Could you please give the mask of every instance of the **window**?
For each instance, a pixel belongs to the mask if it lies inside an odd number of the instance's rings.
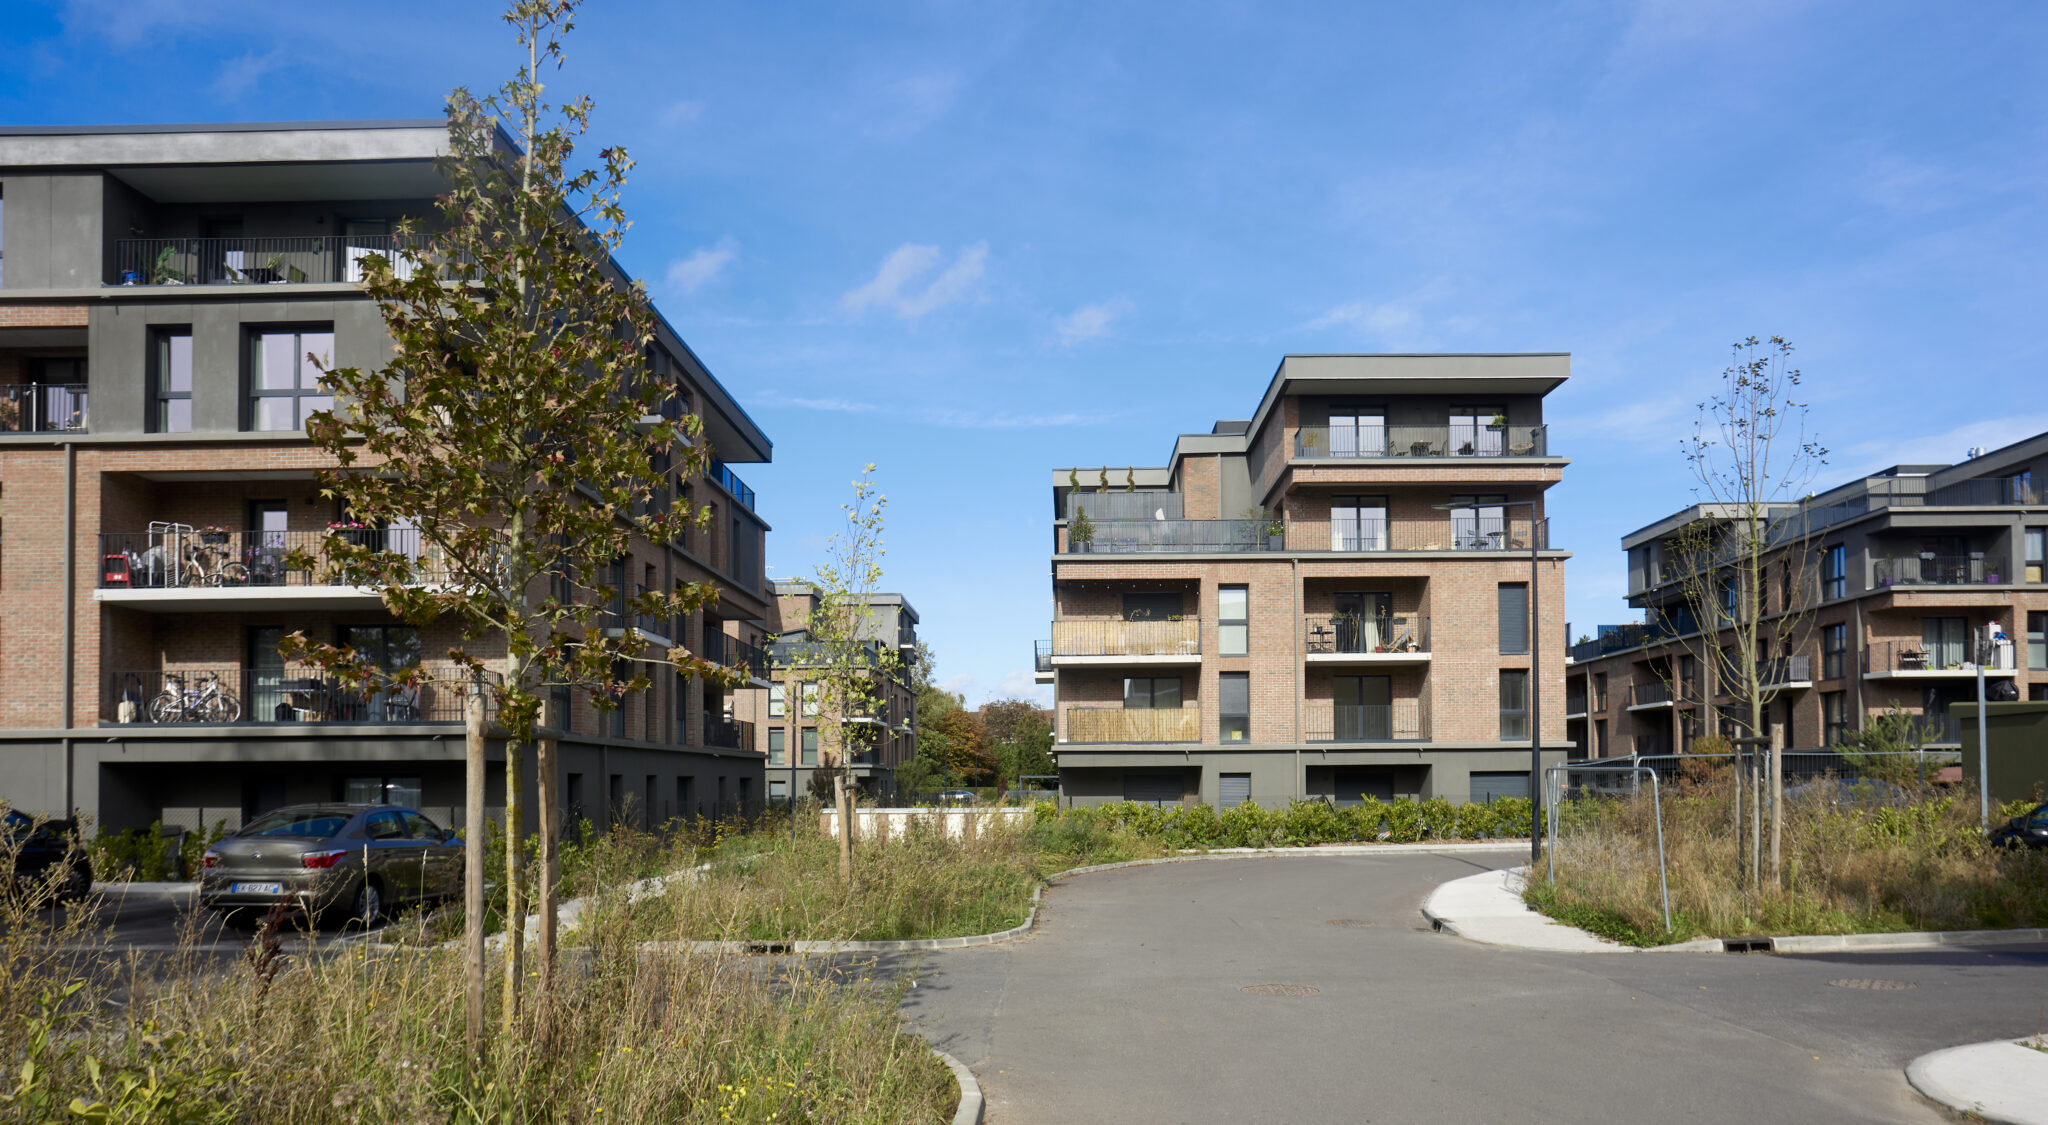
[[[785,765],[786,741],[786,731],[783,727],[769,728],[768,735],[768,765]]]
[[[2003,478],[2001,484],[2001,504],[2030,505],[2036,503],[2031,476],[2031,470],[2024,470],[2018,473]]]
[[[1452,505],[1461,505],[1451,510],[1451,533],[1454,550],[1499,549],[1508,544],[1505,495],[1454,495],[1451,499]]]
[[[1704,698],[1703,686],[1699,681],[1698,662],[1694,654],[1681,655],[1679,669],[1678,699],[1683,702],[1691,692],[1691,698]]]
[[[1489,406],[1456,407],[1449,417],[1449,454],[1456,456],[1501,456],[1503,452],[1504,427],[1494,425],[1494,420],[1505,416],[1505,407]]]
[[[1529,650],[1529,622],[1528,585],[1524,583],[1503,583],[1498,586],[1497,599],[1499,653],[1504,654],[1527,654]]]
[[[784,718],[787,712],[786,691],[784,685],[776,684],[769,688],[768,713],[770,718]]]
[[[1372,496],[1334,496],[1331,503],[1331,551],[1385,551],[1388,546],[1388,524],[1385,498]]]
[[[777,801],[786,800],[788,793],[788,781],[771,779],[768,783],[768,793],[770,801]]]
[[[1163,593],[1125,593],[1122,597],[1122,617],[1127,621],[1166,620],[1180,617],[1183,612],[1183,595],[1177,592]]]
[[[1607,708],[1608,692],[1608,672],[1598,672],[1593,675],[1594,698],[1593,709],[1603,711]]]
[[[1469,776],[1468,800],[1473,803],[1488,804],[1497,798],[1527,799],[1530,791],[1528,771],[1473,771]]]
[[[1218,653],[1224,656],[1242,656],[1248,654],[1248,588],[1244,586],[1222,586],[1218,592]]]
[[[816,717],[819,713],[818,685],[814,683],[804,683],[802,687],[801,696],[802,700],[801,711],[803,717]]]
[[[1838,691],[1822,693],[1822,704],[1825,742],[1828,747],[1838,747],[1845,743],[1847,735],[1847,692]]]
[[[1736,621],[1740,606],[1737,580],[1732,576],[1722,576],[1717,580],[1719,609],[1724,622]]]
[[[1607,720],[1601,719],[1594,721],[1594,746],[1591,751],[1592,756],[1599,757],[1607,756],[1608,746]]]
[[[1230,672],[1219,675],[1219,742],[1248,741],[1250,710],[1248,673]]]
[[[814,766],[818,761],[818,732],[816,728],[806,728],[801,731],[800,740],[800,764]]]
[[[695,811],[692,796],[692,778],[679,776],[676,780],[675,790],[677,815],[687,817],[693,815]]]
[[[422,787],[420,777],[373,777],[348,777],[345,782],[343,799],[348,803],[387,804],[415,807],[421,803]]]
[[[1181,680],[1177,677],[1134,677],[1125,679],[1125,709],[1177,709],[1182,706],[1181,691]]]
[[[2043,583],[2048,577],[2048,556],[2048,528],[2027,528],[2024,534],[2024,580],[2029,583]]]
[[[380,669],[390,673],[417,666],[421,658],[421,644],[417,628],[409,626],[356,625],[341,627],[340,640],[342,647],[352,649]]]
[[[189,329],[164,329],[156,332],[153,351],[151,380],[154,402],[151,430],[158,433],[191,433],[192,425],[193,338]]]
[[[2029,669],[2048,669],[2048,612],[2030,611],[2027,615],[2027,659]]]
[[[254,431],[302,431],[311,413],[332,408],[332,397],[320,387],[321,371],[332,362],[333,334],[331,330],[309,331],[273,331],[254,334],[251,338],[247,429]]]
[[[1946,669],[1958,666],[1968,659],[1966,638],[1968,633],[1968,619],[1961,617],[1923,617],[1923,645],[1927,655],[1927,667],[1934,669]]]
[[[1846,547],[1838,544],[1824,548],[1822,552],[1822,596],[1830,600],[1846,596]]]
[[[1528,674],[1526,670],[1501,670],[1499,680],[1500,722],[1500,739],[1505,740],[1526,739],[1529,735],[1527,683]]]
[[[1823,679],[1832,680],[1841,678],[1846,675],[1847,639],[1846,624],[1832,624],[1821,627],[1821,635],[1823,658]]]
[[[1333,457],[1380,457],[1386,454],[1385,416],[1382,410],[1337,405],[1332,407],[1329,425],[1329,449],[1326,455]],[[1308,455],[1315,456],[1316,452],[1310,448]]]

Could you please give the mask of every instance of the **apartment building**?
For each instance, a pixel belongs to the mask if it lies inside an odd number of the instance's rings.
[[[1053,685],[1061,790],[1070,800],[1281,804],[1293,798],[1442,797],[1458,802],[1527,793],[1531,723],[1537,723],[1547,761],[1565,758],[1561,661],[1532,670],[1532,653],[1561,637],[1565,553],[1548,540],[1544,498],[1565,467],[1542,417],[1545,398],[1569,377],[1567,354],[1517,355],[1286,355],[1248,420],[1217,422],[1208,433],[1181,434],[1165,467],[1057,469],[1052,475],[1054,621],[1036,653],[1039,680]]]
[[[446,123],[434,119],[353,123],[0,129],[0,795],[20,809],[82,813],[109,827],[229,821],[290,801],[388,798],[458,822],[464,769],[460,698],[440,687],[362,697],[278,657],[277,640],[292,631],[357,648],[392,667],[439,664],[456,637],[441,625],[416,630],[391,618],[373,590],[328,584],[287,561],[337,527],[393,550],[423,550],[410,527],[358,527],[314,481],[331,461],[304,437],[306,415],[327,405],[305,353],[364,368],[382,365],[390,347],[379,312],[358,287],[364,253],[395,251],[398,219],[434,222]],[[709,580],[721,600],[695,620],[617,620],[661,647],[679,645],[741,667],[772,606],[762,578],[765,526],[733,464],[769,460],[772,443],[665,321],[649,357],[650,376],[674,383],[719,460],[710,474],[676,482],[676,494],[715,509],[709,529],[672,544],[637,543],[612,576],[621,590]],[[713,810],[762,796],[764,754],[733,716],[733,694],[650,664],[656,686],[607,714],[571,699],[560,778],[570,812],[608,822],[621,812],[644,821]],[[489,782],[490,804],[503,805],[502,769]]]
[[[770,688],[748,699],[767,757],[766,793],[771,800],[811,795],[818,768],[838,760],[843,730],[849,739],[847,771],[861,797],[885,801],[897,799],[896,770],[915,757],[917,742],[916,695],[912,685],[916,662],[918,613],[901,593],[879,593],[869,597],[860,635],[877,671],[877,705],[873,714],[846,717],[843,723],[821,702],[816,679],[822,654],[809,629],[820,602],[819,590],[803,581],[776,581],[773,585],[766,663]]]
[[[2048,499],[2035,481],[2048,478],[2048,433],[1949,465],[1902,465],[1847,482],[1795,504],[1772,505],[1771,588],[1761,592],[1767,650],[1754,655],[1764,682],[1777,692],[1766,720],[1783,729],[1787,748],[1815,750],[1838,746],[1871,715],[1896,708],[1922,716],[1937,746],[1960,746],[1960,731],[1948,708],[1975,699],[1977,665],[1985,666],[1989,699],[2048,699]],[[1568,722],[1574,744],[1589,757],[1685,752],[1705,732],[1731,733],[1734,720],[1716,709],[1732,706],[1700,644],[1704,635],[1686,593],[1688,536],[1737,516],[1729,508],[1693,504],[1625,536],[1629,603],[1644,613],[1643,621],[1601,628],[1569,649]],[[1722,577],[1721,597],[1735,598],[1732,580]],[[1796,610],[1797,628],[1785,629],[1787,606]]]

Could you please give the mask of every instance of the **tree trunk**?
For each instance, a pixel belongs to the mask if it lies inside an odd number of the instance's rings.
[[[543,703],[542,716],[543,733],[537,743],[537,803],[540,859],[538,896],[539,924],[535,953],[538,975],[537,999],[544,1012],[550,1005],[555,981],[559,866],[558,845],[561,832],[561,805],[559,794],[557,755],[558,741],[551,733],[559,721],[554,703],[550,700]]]
[[[504,926],[506,949],[501,1018],[505,1032],[509,1037],[516,1027],[523,965],[526,908],[523,876],[523,747],[519,740],[508,737],[505,742],[505,870],[506,900]]]
[[[1773,724],[1771,731],[1771,803],[1769,857],[1772,887],[1783,890],[1783,875],[1782,854],[1784,781],[1783,756],[1785,748],[1785,727],[1781,724]]]
[[[465,914],[464,955],[466,1044],[473,1067],[480,1059],[485,1026],[485,882],[487,819],[486,815],[485,700],[479,684],[465,700],[465,885],[464,892]]]
[[[852,873],[852,845],[851,812],[847,789],[845,768],[843,760],[834,771],[834,798],[838,821],[840,858],[839,865],[842,883],[850,881]],[[844,759],[843,747],[840,757]]]

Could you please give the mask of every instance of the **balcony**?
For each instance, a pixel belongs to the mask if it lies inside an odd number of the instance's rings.
[[[1039,640],[1034,642],[1034,673],[1035,683],[1053,683],[1052,641],[1048,640]]]
[[[1303,623],[1304,650],[1307,662],[1313,664],[1406,664],[1427,663],[1431,658],[1429,643],[1429,618],[1423,615],[1401,614],[1356,616],[1323,614],[1306,616]]]
[[[331,283],[359,284],[365,277],[363,259],[372,254],[385,255],[400,278],[409,277],[426,239],[402,240],[392,235],[345,235],[333,236],[125,239],[116,242],[117,276],[122,285],[230,285]]]
[[[755,724],[749,722],[707,718],[704,727],[704,740],[707,747],[752,751],[756,750],[755,736],[756,730]]]
[[[1999,583],[2012,580],[2011,575],[2002,572],[1997,559],[1988,564],[1983,552],[1967,555],[1938,555],[1930,553],[1872,559],[1872,588],[1915,585],[1961,586]]]
[[[327,574],[326,531],[230,531],[159,522],[145,532],[100,533],[97,601],[165,610],[219,610],[287,604],[372,607],[383,604],[376,588],[349,585]],[[452,576],[439,560],[438,549],[425,544],[418,530],[410,528],[351,528],[336,533],[359,545],[412,558],[417,582],[430,585],[448,582]],[[310,569],[291,566],[292,555],[302,552],[315,563]]]
[[[88,386],[84,384],[0,384],[0,433],[47,433],[82,432],[88,429]]]
[[[1300,459],[1487,458],[1547,457],[1547,426],[1493,426],[1363,425],[1355,427],[1306,426],[1295,433],[1293,457]]]
[[[618,600],[603,618],[611,623],[603,629],[607,636],[622,637],[627,627],[623,622],[632,621],[632,629],[643,641],[661,648],[672,647],[671,631],[668,620],[654,615],[633,612],[629,607],[629,595],[622,589]],[[642,597],[655,591],[642,584],[634,583],[630,598]]]
[[[769,651],[706,627],[702,635],[702,650],[698,655],[708,662],[720,667],[747,672],[750,679],[767,683],[770,657]],[[774,646],[778,648],[791,646]]]
[[[1236,520],[1137,520],[1092,522],[1090,538],[1076,541],[1069,525],[1062,554],[1203,554],[1335,552],[1341,553],[1526,551],[1531,547],[1532,525],[1528,519],[1487,518],[1483,519],[1290,521]],[[1547,550],[1547,520],[1533,524],[1535,546]]]
[[[1975,677],[1975,665],[1968,662],[1966,646],[1959,644],[1943,644],[1929,645],[1921,642],[1884,641],[1871,643],[1863,653],[1863,678],[1872,680],[1895,679],[1970,679]],[[1987,666],[1985,672],[1988,677],[2014,677],[2015,669]]]
[[[1426,741],[1429,737],[1428,717],[1419,700],[1407,699],[1384,704],[1339,704],[1324,700],[1306,701],[1304,715],[1304,741],[1353,743]]]
[[[1195,707],[1140,709],[1115,706],[1074,706],[1065,711],[1065,743],[1191,743],[1200,741],[1200,710]]]
[[[1567,694],[1565,711],[1567,718],[1580,718],[1588,715],[1588,696],[1582,692],[1575,694]]]
[[[1167,620],[1063,619],[1052,621],[1049,660],[1052,666],[1198,665],[1202,658],[1202,622],[1194,617]]]
[[[708,475],[733,497],[736,502],[749,511],[755,511],[755,493],[725,462],[713,460]]]
[[[1670,708],[1674,706],[1673,692],[1670,685],[1661,681],[1632,684],[1630,688],[1628,710],[1635,711]]]
[[[288,665],[280,669],[254,670],[236,666],[189,667],[169,670],[137,670],[112,673],[106,682],[102,725],[405,724],[463,722],[465,668],[449,662],[421,665],[429,681],[416,688],[394,687],[366,693],[348,689],[316,667]]]
[[[1810,656],[1796,655],[1776,658],[1765,662],[1759,669],[1759,683],[1767,690],[1779,690],[1811,688],[1813,681]]]

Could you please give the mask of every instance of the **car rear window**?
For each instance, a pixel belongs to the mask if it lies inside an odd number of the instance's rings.
[[[245,836],[326,838],[338,834],[351,818],[346,814],[316,810],[278,810],[260,817],[244,828],[239,834]]]

